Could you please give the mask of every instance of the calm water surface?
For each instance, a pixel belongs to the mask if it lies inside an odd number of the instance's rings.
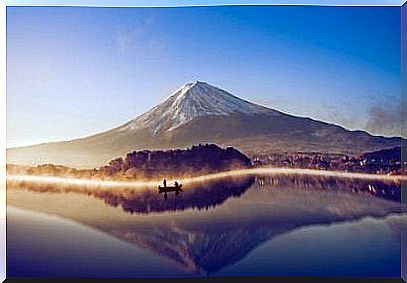
[[[407,224],[407,208],[400,204],[400,184],[331,179],[257,176],[235,179],[226,179],[185,188],[181,195],[170,194],[167,201],[153,188],[138,190],[93,190],[89,188],[22,187],[8,188],[7,233],[7,276],[118,277],[167,277],[245,275],[323,275],[346,276],[387,276],[400,277],[401,242],[407,240],[401,229]]]

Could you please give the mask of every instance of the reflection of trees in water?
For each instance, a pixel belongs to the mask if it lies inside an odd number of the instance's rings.
[[[229,177],[214,181],[204,182],[199,182],[192,184],[183,184],[183,192],[177,195],[173,192],[168,192],[168,199],[164,199],[163,195],[158,193],[158,187],[139,188],[135,189],[129,188],[120,189],[116,188],[112,189],[100,187],[77,186],[68,184],[38,184],[26,182],[13,183],[8,181],[7,185],[8,189],[26,189],[38,192],[66,193],[71,192],[93,196],[104,200],[106,204],[114,207],[121,206],[125,212],[134,213],[142,213],[172,211],[188,209],[207,210],[221,204],[231,197],[240,197],[254,182],[256,177],[250,176],[242,177]]]
[[[356,194],[365,194],[390,200],[400,202],[401,200],[401,184],[391,181],[386,182],[384,181],[340,178],[328,177],[302,176],[282,175],[284,176],[258,176],[256,179],[256,183],[261,187],[285,188],[294,186],[299,189],[318,190],[337,192],[344,192]]]
[[[183,192],[178,196],[173,193],[168,193],[168,199],[166,200],[160,195],[156,189],[152,190],[138,190],[127,191],[126,194],[121,194],[114,191],[99,190],[92,193],[95,197],[103,199],[108,205],[115,206],[121,206],[124,211],[131,213],[146,213],[153,212],[172,211],[188,209],[209,209],[221,204],[229,198],[241,196],[254,182],[255,178],[248,176],[249,177],[227,178],[213,182],[209,182],[193,184],[187,184],[183,186]]]

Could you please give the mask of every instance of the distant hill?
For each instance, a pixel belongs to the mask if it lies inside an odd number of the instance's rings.
[[[222,146],[232,146],[250,156],[261,153],[281,153],[310,152],[333,153],[355,155],[400,146],[405,140],[399,137],[390,138],[378,136],[373,136],[363,131],[350,131],[339,126],[307,118],[303,118],[290,115],[243,100],[223,90],[203,82],[187,83],[176,91],[167,99],[147,112],[120,126],[105,132],[84,138],[68,141],[41,144],[27,147],[11,148],[7,150],[7,163],[36,165],[46,163],[60,164],[79,168],[98,167],[118,156],[123,156],[127,153],[136,150],[156,150],[180,148],[186,148],[199,143],[215,143]]]

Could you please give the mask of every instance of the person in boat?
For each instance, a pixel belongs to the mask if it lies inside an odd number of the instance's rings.
[[[160,193],[163,192],[172,192],[174,191],[180,193],[178,192],[182,192],[182,188],[181,190],[182,185],[177,182],[174,182],[174,186],[167,186],[166,180],[164,178],[163,182],[163,186],[158,185],[158,189]]]

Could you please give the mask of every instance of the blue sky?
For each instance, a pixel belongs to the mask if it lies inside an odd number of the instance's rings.
[[[289,113],[339,124],[350,129],[362,129],[378,135],[400,135],[400,8],[378,7],[227,6],[221,7],[136,8],[36,7],[7,7],[7,146],[14,146],[81,137],[109,129],[141,114],[164,99],[173,91],[186,82],[201,80],[225,89],[242,98]]]

